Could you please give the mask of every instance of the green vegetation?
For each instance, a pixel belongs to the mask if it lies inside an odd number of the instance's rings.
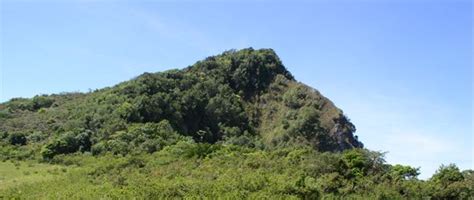
[[[45,181],[51,180],[55,177],[61,176],[66,173],[69,168],[64,166],[38,163],[34,161],[14,161],[10,162],[8,161],[6,162],[0,162],[0,190],[5,189],[14,188],[23,185],[32,184],[36,184]]]
[[[200,198],[204,197],[230,199],[319,199],[468,199],[474,195],[474,180],[472,171],[461,172],[455,165],[442,166],[432,178],[426,181],[418,180],[419,169],[408,166],[386,164],[381,153],[366,150],[354,135],[355,127],[340,109],[316,90],[295,81],[272,50],[243,49],[239,51],[227,51],[220,55],[207,58],[181,70],[174,70],[158,73],[146,73],[115,86],[87,93],[67,93],[55,95],[40,95],[31,99],[19,98],[0,104],[0,159],[4,161],[0,166],[0,197],[11,199],[121,199]],[[33,169],[14,168],[12,163],[30,163]]]
[[[5,198],[46,199],[56,199],[60,198],[77,199],[81,198],[92,199],[106,198],[145,199],[195,198],[252,199],[264,198],[269,199],[337,199],[341,198],[350,199],[468,199],[474,195],[472,188],[474,181],[473,171],[460,172],[455,166],[443,166],[430,180],[424,181],[416,179],[417,169],[406,166],[390,166],[385,163],[381,154],[361,149],[348,150],[341,153],[318,152],[310,148],[282,148],[270,151],[240,146],[198,143],[188,139],[169,146],[151,154],[120,155],[106,154],[98,156],[79,153],[55,156],[50,162],[57,165],[66,166],[68,170],[56,178],[43,178],[33,182],[24,181],[14,187],[8,187],[0,191]],[[21,174],[18,180],[28,176]]]

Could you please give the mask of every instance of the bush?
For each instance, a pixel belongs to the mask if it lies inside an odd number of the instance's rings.
[[[15,133],[11,133],[8,137],[8,140],[11,145],[26,145],[27,141],[26,134],[19,132],[13,132]]]
[[[90,151],[91,143],[89,133],[81,133],[76,135],[72,132],[67,132],[59,137],[54,139],[42,147],[41,154],[45,159],[50,159],[59,154],[64,154],[73,153],[79,151]]]
[[[14,99],[10,99],[12,100],[5,105],[9,108],[9,109],[14,111],[17,110],[33,110],[33,104],[31,100],[24,98],[12,98]]]
[[[319,192],[316,180],[312,177],[306,176],[301,176],[297,181],[295,185],[296,186],[293,192],[297,194],[300,198],[305,199],[320,199],[321,194]]]
[[[100,142],[95,144],[91,147],[91,151],[92,155],[99,155],[107,151],[107,148],[105,142]]]
[[[344,183],[344,179],[339,173],[335,172],[333,173],[325,174],[317,179],[318,188],[325,193],[331,193],[336,194],[338,193],[340,188],[342,188]]]
[[[302,86],[298,86],[290,89],[286,92],[285,92],[283,96],[283,100],[286,106],[293,109],[297,109],[303,106],[310,101],[308,101],[308,97],[307,95],[309,94],[306,88]]]
[[[350,178],[357,177],[361,177],[365,175],[368,170],[368,166],[369,160],[366,155],[363,149],[353,149],[353,150],[349,150],[344,152],[342,158],[346,168],[348,169],[347,172],[347,176]]]
[[[466,199],[474,192],[472,186],[465,182],[465,178],[463,174],[455,164],[451,164],[446,166],[442,165],[431,178],[430,182],[434,188],[433,199]]]
[[[10,117],[10,113],[9,110],[5,109],[1,110],[3,109],[0,109],[0,119],[3,118],[9,118]]]
[[[47,108],[51,106],[54,102],[54,99],[51,98],[45,95],[41,95],[43,96],[37,96],[33,97],[32,102],[32,109],[35,110],[39,110],[41,108]]]
[[[93,154],[100,154],[101,152],[108,151],[112,152],[115,154],[121,154],[125,155],[134,152],[141,152],[152,153],[156,151],[160,150],[164,147],[174,144],[180,140],[184,140],[184,137],[179,135],[173,128],[170,123],[166,120],[162,120],[161,122],[157,123],[134,124],[128,127],[128,130],[124,131],[117,131],[112,137],[112,139],[102,143],[94,146],[93,150]]]
[[[197,143],[190,148],[186,150],[185,157],[191,158],[193,157],[200,158],[204,158],[208,156],[212,153],[220,149],[220,145],[214,145],[206,143]]]
[[[38,142],[42,141],[48,137],[42,132],[40,131],[36,131],[31,134],[27,136],[27,139],[30,141],[34,142]]]

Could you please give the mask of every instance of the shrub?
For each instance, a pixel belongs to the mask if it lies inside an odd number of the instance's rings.
[[[142,152],[151,153],[160,150],[164,147],[174,144],[180,140],[184,140],[184,137],[178,134],[167,120],[162,120],[161,122],[157,123],[150,122],[142,124],[134,124],[128,127],[128,129],[123,131],[118,131],[112,136],[110,140],[101,142],[100,144],[94,145],[92,154],[96,155],[105,151],[109,151],[115,154],[120,154],[125,155],[134,152]]]
[[[51,106],[54,102],[54,99],[45,95],[41,95],[43,96],[37,96],[33,97],[32,102],[32,108],[33,110],[37,110],[41,108],[47,108]]]
[[[0,110],[0,119],[3,118],[9,118],[10,117],[10,113],[8,109],[2,109],[4,110]]]
[[[17,110],[33,110],[33,104],[31,101],[31,100],[24,98],[14,98],[9,102],[7,103],[7,107],[12,110],[14,111]]]
[[[348,170],[348,174],[346,174],[350,177],[361,177],[365,175],[368,169],[368,165],[369,161],[363,149],[353,149],[353,150],[349,150],[344,152],[342,158],[343,161]]]
[[[105,152],[106,152],[107,148],[105,142],[100,142],[95,144],[91,147],[91,151],[92,155],[99,155]]]
[[[8,136],[8,140],[11,145],[26,145],[27,141],[26,135],[24,133],[18,132],[13,132]]]
[[[325,174],[317,179],[318,188],[325,193],[332,193],[337,194],[340,187],[341,188],[342,188],[344,181],[343,177],[338,173],[336,172],[333,173]]]
[[[206,143],[197,143],[194,145],[186,151],[185,156],[186,157],[190,158],[195,157],[200,158],[204,158],[211,154],[212,153],[220,149],[220,145],[214,145]]]
[[[283,96],[283,100],[286,106],[293,109],[297,109],[305,105],[308,101],[308,92],[306,88],[302,86],[296,86],[298,87],[293,87],[286,92],[285,92]]]
[[[31,134],[27,136],[27,140],[34,142],[39,142],[45,140],[47,136],[40,131],[36,131]]]
[[[315,179],[311,177],[307,176],[300,176],[295,185],[296,186],[293,192],[297,194],[300,198],[305,199],[320,199],[321,194],[320,193],[318,189],[317,183]]]
[[[46,159],[50,159],[59,154],[64,154],[73,153],[79,151],[83,151],[90,150],[91,144],[89,133],[81,133],[76,135],[72,132],[67,132],[57,138],[53,139],[43,147],[41,151],[41,155]]]

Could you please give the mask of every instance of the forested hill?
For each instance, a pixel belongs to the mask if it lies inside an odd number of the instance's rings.
[[[45,158],[51,158],[58,154],[66,154],[79,151],[86,152],[91,151],[94,155],[110,152],[117,154],[127,154],[131,152],[154,152],[187,137],[197,142],[234,144],[264,149],[298,145],[303,146],[308,145],[318,151],[339,151],[363,146],[354,135],[355,127],[333,103],[314,89],[296,81],[291,74],[284,66],[274,51],[270,49],[256,50],[249,48],[237,51],[227,51],[219,55],[209,57],[181,70],[172,70],[155,73],[145,73],[131,80],[86,94],[76,93],[68,93],[56,95],[39,95],[31,99],[17,98],[0,105],[0,132],[5,140],[9,137],[9,143],[16,145],[34,144],[34,148]]]
[[[354,135],[355,127],[333,103],[314,89],[296,81],[283,65],[273,50],[267,49],[255,50],[249,48],[238,51],[228,51],[216,56],[209,57],[181,70],[172,70],[155,73],[145,73],[137,77],[114,86],[87,93],[69,93],[49,95],[38,95],[31,99],[19,98],[0,104],[0,199],[365,199],[423,199],[442,200],[449,199],[472,200],[474,196],[474,170],[461,170],[455,165],[441,165],[438,171],[428,180],[418,180],[419,168],[408,166],[386,164],[383,153],[366,150]]]

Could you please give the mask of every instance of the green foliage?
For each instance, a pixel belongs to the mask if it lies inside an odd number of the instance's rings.
[[[32,149],[26,146],[15,146],[3,144],[0,143],[0,159],[1,161],[12,160],[21,160],[30,159],[34,158],[36,149]]]
[[[47,108],[51,106],[54,102],[54,99],[45,95],[41,95],[43,96],[36,96],[32,98],[32,109],[35,110],[39,110],[41,108]]]
[[[9,110],[5,109],[0,109],[0,119],[5,118],[9,118],[11,114],[10,114]]]
[[[47,108],[53,105],[54,101],[55,101],[53,97],[50,97],[46,95],[37,95],[30,100],[31,99],[20,98],[15,98],[8,102],[6,104],[7,107],[12,110],[25,110],[34,111],[38,110],[42,108]]]
[[[33,110],[33,105],[31,101],[31,100],[23,98],[13,98],[13,99],[6,103],[6,107],[13,111],[16,110]]]
[[[308,101],[308,89],[302,86],[298,86],[293,88],[292,88],[284,93],[283,98],[283,100],[286,106],[291,107],[289,108],[297,109],[303,106],[310,101]]]
[[[410,166],[406,166],[397,164],[397,165],[392,166],[391,170],[391,174],[393,177],[393,178],[398,180],[402,179],[406,180],[407,179],[414,179],[420,174],[419,172],[419,168],[414,168]]]
[[[27,141],[26,134],[25,134],[21,132],[14,132],[9,135],[8,136],[8,142],[12,145],[26,145]]]
[[[295,186],[293,193],[297,194],[301,199],[319,199],[320,197],[320,193],[316,181],[313,177],[301,176],[296,182]]]
[[[271,151],[266,151],[230,145],[198,143],[185,139],[152,154],[144,153],[126,156],[109,154],[97,156],[82,154],[56,155],[53,159],[56,165],[41,164],[40,174],[35,175],[33,168],[28,174],[23,164],[19,167],[23,172],[7,179],[8,184],[15,177],[19,184],[0,189],[0,194],[7,199],[18,198],[23,199],[38,198],[42,199],[81,198],[99,199],[104,198],[131,199],[168,199],[178,198],[191,199],[200,198],[235,199],[400,199],[469,199],[473,192],[472,185],[472,171],[461,172],[462,179],[458,177],[456,166],[442,167],[437,175],[428,181],[420,181],[415,178],[409,179],[392,180],[388,175],[394,171],[406,171],[406,166],[393,167],[377,172],[373,160],[384,160],[373,156],[383,156],[382,154],[365,151],[349,151],[342,153],[320,153],[310,148],[287,148]],[[438,177],[450,177],[454,174],[454,178],[446,178],[449,183],[446,188],[437,187]],[[344,175],[352,173],[353,169],[367,172],[366,176],[352,177]],[[41,184],[31,184],[30,177],[41,177]],[[3,173],[0,166],[0,176]],[[52,169],[47,171],[41,169]]]
[[[247,98],[264,89],[268,86],[277,74],[282,74],[291,79],[293,78],[286,70],[281,63],[281,62],[276,56],[274,52],[265,50],[254,53],[254,49],[247,49],[231,54],[230,58],[232,75],[231,73],[230,83],[233,88],[241,92],[247,97]]]
[[[444,186],[448,185],[454,182],[463,180],[463,176],[459,169],[456,165],[452,164],[446,166],[444,165],[442,165],[436,172],[431,179],[431,181],[442,184]]]
[[[91,147],[90,132],[85,132],[77,134],[71,132],[67,132],[59,137],[54,139],[48,143],[43,147],[41,151],[41,155],[46,159],[50,159],[59,154],[64,154],[73,153],[79,151],[89,151]]]
[[[191,157],[203,158],[207,157],[212,153],[216,151],[220,148],[220,146],[208,144],[206,143],[198,143],[194,145],[186,151],[185,156],[190,158]]]
[[[179,141],[184,139],[184,137],[179,135],[172,127],[167,120],[164,120],[159,123],[155,123],[135,124],[129,127],[127,131],[119,131],[112,135],[110,140],[103,143],[99,143],[93,146],[93,153],[96,155],[107,151],[111,152],[115,154],[120,154],[125,155],[131,152],[143,152],[152,153],[156,151],[160,150],[164,147],[169,145],[174,144]]]
[[[353,178],[366,176],[368,169],[369,160],[364,150],[356,149],[344,152],[343,157],[343,161],[348,170],[348,177]]]
[[[332,173],[324,174],[320,177],[317,180],[318,188],[320,188],[322,192],[326,193],[327,194],[339,194],[339,189],[341,189],[344,185],[344,179],[339,173],[335,172]]]
[[[42,179],[40,184],[26,180],[39,178],[33,170],[24,170],[20,164],[12,166],[21,170],[21,174],[15,173],[19,184],[6,188],[0,186],[0,198],[11,199],[201,199],[206,198],[229,199],[467,199],[473,196],[474,177],[472,171],[460,172],[455,165],[442,166],[429,181],[417,180],[418,169],[407,166],[386,164],[383,153],[366,150],[353,134],[356,128],[339,108],[317,91],[296,81],[283,65],[272,49],[255,50],[250,48],[237,51],[232,50],[208,58],[182,70],[171,70],[159,73],[145,73],[133,79],[114,86],[87,93],[68,93],[36,96],[30,99],[16,98],[0,105],[0,157],[2,161],[42,162],[41,167],[50,171],[39,170],[40,177],[55,177]],[[3,172],[0,164],[0,185],[5,172],[10,173],[13,167],[9,164]],[[59,171],[57,167],[51,163],[64,166]]]
[[[473,192],[473,185],[468,183],[469,181],[465,181],[465,178],[471,178],[470,182],[472,183],[472,172],[470,173],[463,174],[456,165],[452,164],[446,166],[442,165],[431,178],[430,181],[432,185],[433,191],[433,199],[467,199],[472,196]]]

